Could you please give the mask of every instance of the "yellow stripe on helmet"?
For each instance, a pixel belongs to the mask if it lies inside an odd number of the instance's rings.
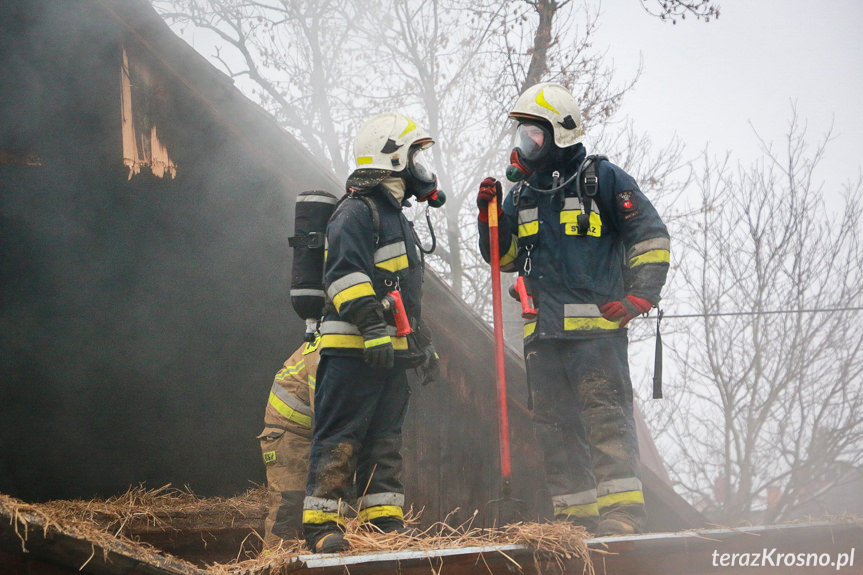
[[[399,135],[399,138],[402,138],[404,135],[413,130],[416,129],[416,125],[410,118],[404,117],[407,120],[408,124],[404,131]]]
[[[561,115],[555,108],[548,103],[544,96],[544,89],[538,93],[536,99],[536,103],[540,106],[545,108],[553,112],[558,115]]]

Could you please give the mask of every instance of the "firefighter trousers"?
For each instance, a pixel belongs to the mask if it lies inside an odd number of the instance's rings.
[[[401,480],[402,460],[401,454],[402,430],[410,393],[404,368],[377,369],[369,367],[361,357],[323,355],[320,362],[315,397],[315,426],[312,440],[303,514],[303,530],[307,541],[314,541],[323,534],[343,525],[345,513],[351,508],[356,509],[359,522],[388,520],[401,521],[403,517],[404,491]]]
[[[265,533],[264,544],[267,549],[277,548],[282,539],[295,539],[301,536],[301,520],[305,486],[308,473],[308,459],[310,439],[308,429],[299,428],[295,431],[268,428],[270,432],[260,437],[262,453],[266,467],[268,490],[269,513],[265,520]]]
[[[532,342],[525,350],[533,407],[532,414],[536,438],[543,452],[546,478],[556,519],[569,519],[593,531],[602,519],[625,522],[639,532],[645,529],[646,516],[639,470],[639,457],[633,409],[633,395],[627,356],[628,337],[621,336],[574,340],[543,340]]]

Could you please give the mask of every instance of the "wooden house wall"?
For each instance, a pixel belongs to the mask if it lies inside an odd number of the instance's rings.
[[[249,124],[247,133],[224,121],[238,95],[229,81],[172,34],[145,2],[68,1],[0,2],[0,107],[0,149],[7,152],[0,171],[2,330],[0,356],[0,491],[31,500],[113,494],[141,481],[154,488],[169,482],[205,494],[233,494],[265,479],[256,440],[274,371],[301,340],[302,325],[289,308],[291,199],[300,190],[334,183],[292,139],[272,128],[285,155],[277,172],[272,159],[254,148],[272,145]],[[150,66],[158,82],[161,137],[179,168],[174,180],[156,178],[145,171],[129,180],[121,149],[120,69],[123,47]],[[169,62],[159,42],[173,38],[188,56]],[[19,149],[33,152],[41,165],[21,165]]]
[[[512,472],[510,501],[497,503],[503,494],[499,449],[497,390],[492,331],[472,311],[466,308],[447,286],[439,281],[426,281],[424,293],[424,309],[434,310],[428,318],[439,349],[446,380],[426,386],[415,386],[406,426],[405,473],[406,496],[409,501],[433,518],[449,517],[449,524],[462,524],[476,512],[475,525],[489,526],[516,513],[524,519],[533,519],[550,513],[550,503],[545,492],[541,462],[533,442],[529,416],[525,406],[527,393],[522,360],[510,352],[506,357],[508,410]]]

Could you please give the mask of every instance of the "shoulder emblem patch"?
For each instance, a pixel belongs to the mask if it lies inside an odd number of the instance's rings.
[[[627,190],[618,193],[616,197],[617,201],[618,208],[622,211],[632,211],[636,209],[633,191]]]
[[[626,190],[618,193],[616,196],[616,203],[619,211],[625,213],[631,213],[637,211],[637,208],[635,194],[630,190]]]

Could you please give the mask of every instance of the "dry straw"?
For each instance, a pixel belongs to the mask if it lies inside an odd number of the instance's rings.
[[[141,486],[131,488],[124,494],[106,499],[55,501],[38,504],[28,504],[0,494],[0,512],[9,517],[24,549],[32,528],[38,526],[46,534],[55,531],[88,541],[105,552],[133,553],[139,561],[154,565],[161,564],[164,557],[169,557],[181,565],[193,566],[132,538],[135,531],[143,527],[172,530],[178,518],[183,518],[184,529],[198,518],[206,518],[202,530],[217,524],[230,525],[239,517],[262,519],[266,512],[267,493],[265,487],[256,487],[235,498],[200,498],[186,490],[180,490],[165,486],[150,491]],[[413,551],[433,552],[441,549],[490,548],[519,544],[531,550],[536,564],[557,565],[562,573],[569,560],[584,564],[584,573],[593,573],[586,542],[588,535],[584,529],[567,523],[516,523],[493,529],[473,528],[476,513],[468,522],[455,526],[440,522],[424,529],[416,527],[420,522],[419,514],[407,512],[406,522],[414,531],[405,534],[372,532],[359,526],[355,520],[348,519],[346,537],[351,545],[350,554]],[[259,554],[262,538],[255,530],[251,530],[233,562],[221,564],[217,563],[197,568],[214,575],[278,575],[296,567],[296,556],[309,553],[300,540],[285,540],[279,548]],[[502,550],[497,550],[509,560],[516,562]],[[430,565],[430,574],[436,570]]]
[[[592,575],[593,569],[586,543],[589,535],[584,529],[565,522],[545,523],[530,523],[520,522],[493,529],[476,528],[472,526],[477,514],[470,520],[462,525],[452,526],[444,522],[438,522],[423,530],[416,527],[419,522],[419,515],[409,511],[405,518],[406,524],[414,529],[408,533],[382,533],[360,527],[356,520],[348,519],[346,523],[346,538],[351,545],[350,554],[381,553],[408,551],[421,551],[432,552],[445,549],[492,548],[510,545],[522,545],[533,551],[533,561],[538,565],[556,565],[560,573],[565,572],[565,564],[572,560],[583,565],[584,573]],[[300,540],[283,540],[279,548],[269,550],[259,556],[226,564],[215,564],[210,567],[213,573],[219,575],[280,575],[296,568],[295,562],[297,555],[307,555],[309,551]],[[521,570],[521,566],[503,550],[496,551],[511,561]],[[437,573],[430,563],[429,574]]]

